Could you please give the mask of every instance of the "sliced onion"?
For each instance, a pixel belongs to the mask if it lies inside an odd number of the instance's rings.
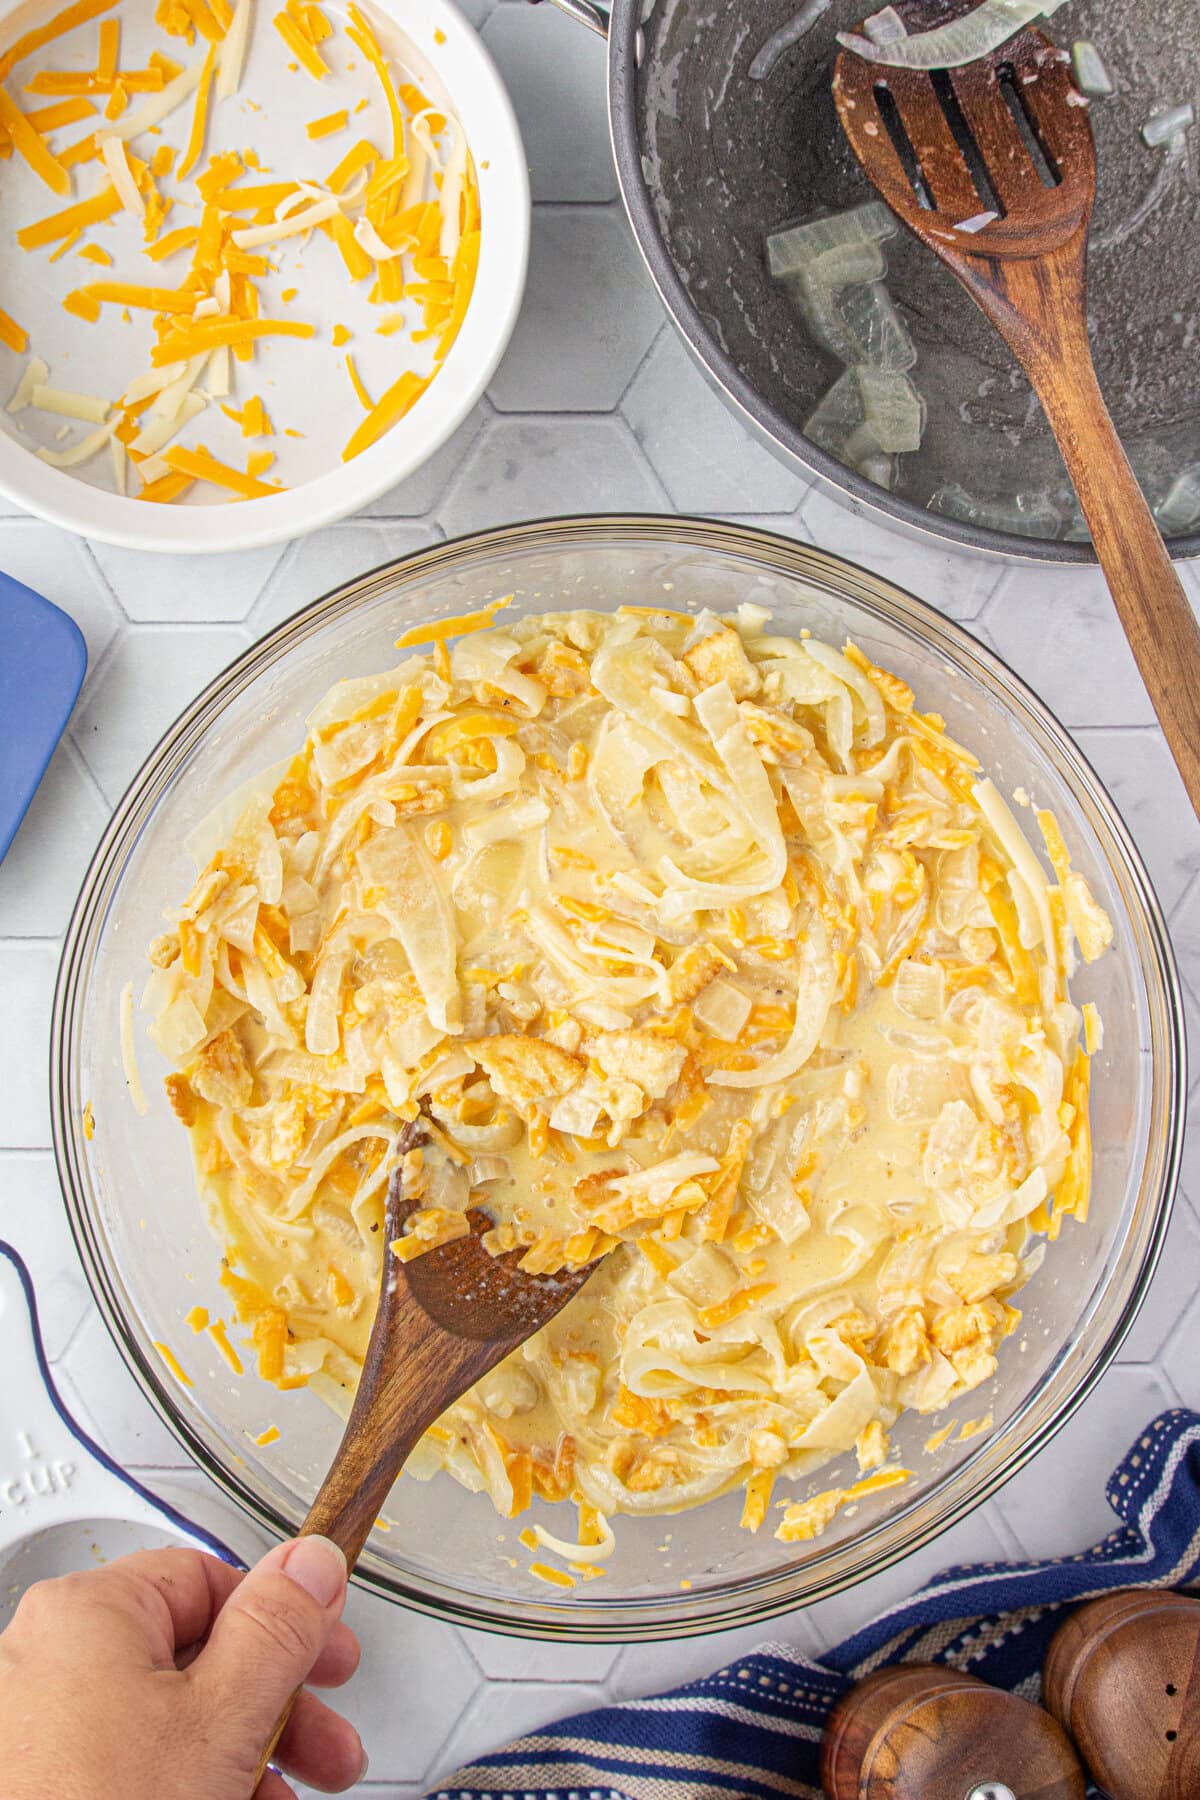
[[[837,42],[867,60],[891,67],[930,71],[963,66],[990,54],[1033,20],[1053,14],[1066,0],[984,0],[970,14],[928,31],[884,42],[873,42],[870,37],[848,32],[837,32]]]
[[[896,219],[883,203],[876,200],[843,211],[804,221],[774,233],[767,239],[768,270],[775,278],[809,271],[818,259],[835,252],[861,251],[863,246],[894,237],[897,230]]]
[[[295,1189],[284,1208],[281,1216],[288,1220],[295,1220],[307,1209],[326,1174],[344,1151],[356,1143],[368,1139],[382,1140],[390,1149],[396,1137],[393,1127],[373,1123],[352,1127],[342,1132],[323,1148],[303,1182]]]
[[[770,36],[755,55],[748,68],[749,79],[761,82],[768,77],[786,51],[812,28],[828,9],[832,0],[807,0],[795,17]]]
[[[740,1088],[760,1087],[788,1078],[804,1066],[819,1043],[833,1001],[836,983],[833,961],[829,953],[824,930],[818,919],[814,919],[803,955],[794,1023],[789,1041],[782,1050],[757,1067],[747,1070],[714,1069],[708,1076],[710,1085]]]
[[[1185,103],[1154,114],[1142,125],[1141,134],[1144,143],[1151,148],[1157,147],[1192,126],[1195,120],[1194,107]]]
[[[863,31],[875,46],[879,46],[897,42],[908,35],[907,28],[894,7],[889,5],[864,21]]]
[[[402,824],[365,842],[357,854],[361,878],[378,892],[373,906],[388,920],[405,951],[427,1007],[431,1022],[442,1032],[461,1031],[462,1001],[456,970],[457,939],[452,909],[443,891],[437,868],[419,835]]]
[[[994,209],[980,212],[957,222],[954,228],[959,231],[969,234],[976,234],[995,221],[1000,216]]]
[[[535,1523],[532,1528],[540,1546],[567,1560],[594,1562],[609,1556],[615,1547],[615,1537],[605,1515],[597,1509],[597,1517],[601,1524],[604,1534],[600,1542],[588,1545],[578,1542],[569,1542],[550,1533],[541,1524]]]
[[[1188,530],[1200,520],[1200,463],[1192,463],[1179,472],[1164,498],[1154,510],[1157,523],[1164,532],[1174,533]]]
[[[1110,97],[1115,91],[1115,85],[1095,45],[1086,40],[1077,40],[1072,46],[1072,64],[1075,83],[1081,93],[1092,98]]]

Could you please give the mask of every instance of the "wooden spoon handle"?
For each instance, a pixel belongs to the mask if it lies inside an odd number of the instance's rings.
[[[387,1343],[397,1354],[367,1361],[336,1457],[300,1529],[300,1535],[325,1535],[341,1548],[352,1571],[405,1461],[426,1429],[465,1386],[461,1371],[479,1361],[486,1367],[486,1350],[432,1328],[408,1295],[380,1303],[388,1308]],[[276,1749],[301,1689],[296,1690],[279,1716],[261,1759],[253,1787],[258,1785]],[[424,1330],[406,1331],[409,1312]]]
[[[381,1405],[368,1398],[365,1404],[356,1399],[337,1459],[326,1477],[300,1529],[300,1535],[323,1535],[336,1543],[345,1555],[349,1569],[353,1570],[402,1467],[426,1428],[435,1421],[445,1406],[439,1390],[406,1423],[403,1436],[390,1437],[380,1424]]]
[[[1065,262],[1052,253],[1033,264],[1009,264],[986,282],[973,270],[955,270],[1007,340],[1026,371],[1044,409],[1077,494],[1120,619],[1194,810],[1200,816],[1200,627],[1108,412],[1095,372],[1087,331],[1082,273],[1075,294]]]
[[[489,1340],[473,1341],[439,1329],[404,1285],[384,1291],[369,1351],[337,1454],[301,1528],[301,1533],[326,1535],[343,1550],[350,1568],[354,1567],[405,1461],[427,1428],[458,1397],[499,1360],[507,1346]]]
[[[346,1429],[343,1448],[300,1528],[299,1535],[322,1535],[331,1539],[345,1553],[348,1569],[352,1571],[402,1466],[426,1426],[436,1418],[439,1407],[412,1433],[410,1440],[384,1446],[383,1455],[369,1424],[354,1435],[357,1404]],[[259,1762],[252,1794],[265,1774],[303,1687],[295,1689],[276,1722]]]
[[[1075,487],[1120,618],[1193,807],[1200,815],[1200,629],[1164,542],[1113,425],[1089,359],[1085,367],[1031,373]]]

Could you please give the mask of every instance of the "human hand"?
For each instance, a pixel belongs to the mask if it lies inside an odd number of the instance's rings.
[[[245,1576],[210,1556],[183,1548],[137,1553],[96,1570],[39,1583],[26,1592],[0,1642],[0,1762],[4,1800],[240,1800],[283,1800],[295,1790],[273,1770],[253,1785],[264,1750],[293,1692],[305,1682],[334,1688],[349,1680],[360,1658],[357,1640],[340,1618],[346,1595],[346,1565],[340,1551],[324,1538],[302,1538],[274,1549]],[[354,1728],[306,1690],[299,1697],[272,1760],[296,1778],[323,1792],[343,1792],[366,1772],[362,1744]]]

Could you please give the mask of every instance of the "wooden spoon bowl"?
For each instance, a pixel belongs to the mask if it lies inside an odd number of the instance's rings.
[[[471,1233],[432,1249],[404,1264],[390,1250],[419,1203],[405,1192],[405,1156],[426,1142],[425,1120],[419,1118],[400,1132],[397,1142],[398,1162],[387,1187],[380,1299],[352,1409],[334,1460],[301,1528],[301,1534],[323,1534],[341,1547],[352,1570],[406,1460],[425,1430],[458,1398],[558,1313],[587,1281],[596,1263],[548,1275],[531,1275],[519,1269],[523,1249],[493,1257],[480,1241],[494,1221],[477,1208],[467,1214]],[[290,1714],[293,1698],[277,1724],[259,1770],[260,1777]]]
[[[403,1128],[397,1140],[398,1162],[388,1185],[384,1227],[385,1241],[379,1303],[353,1407],[335,1458],[300,1531],[327,1536],[339,1545],[353,1568],[403,1464],[426,1429],[457,1399],[516,1348],[554,1317],[586,1282],[596,1264],[548,1275],[530,1275],[519,1269],[523,1249],[493,1257],[480,1241],[494,1221],[477,1208],[467,1214],[471,1232],[403,1264],[390,1250],[418,1202],[405,1193],[404,1157],[427,1141],[423,1118]]]

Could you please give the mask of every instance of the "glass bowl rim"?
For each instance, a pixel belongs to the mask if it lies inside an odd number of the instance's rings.
[[[732,1629],[814,1603],[889,1567],[965,1517],[1027,1463],[1075,1413],[1110,1364],[1131,1327],[1156,1268],[1170,1219],[1183,1151],[1187,1059],[1182,990],[1162,907],[1122,817],[1090,763],[1051,710],[997,653],[923,599],[843,556],[757,527],[675,514],[616,513],[561,515],[475,531],[387,560],[306,603],[252,643],[210,681],[169,726],[133,777],[92,855],[64,940],[54,994],[49,1062],[53,1150],[70,1229],[92,1295],[125,1366],[166,1427],[229,1500],[276,1536],[287,1537],[297,1528],[214,1453],[138,1342],[120,1301],[113,1259],[91,1201],[82,1120],[71,1100],[77,1045],[77,1011],[87,993],[87,967],[126,859],[145,822],[214,718],[273,664],[398,575],[443,574],[483,556],[620,541],[670,543],[749,557],[766,569],[802,581],[832,579],[834,596],[924,639],[978,686],[1013,709],[1039,750],[1087,806],[1107,864],[1128,879],[1149,947],[1136,958],[1146,990],[1151,1040],[1147,1137],[1134,1210],[1119,1248],[1141,1250],[1121,1280],[1118,1264],[1073,1329],[1096,1322],[1119,1295],[1119,1312],[1104,1323],[1104,1338],[1084,1351],[1077,1336],[1010,1416],[929,1493],[916,1496],[810,1565],[734,1580],[718,1589],[625,1598],[580,1609],[550,1600],[483,1599],[425,1576],[359,1569],[354,1580],[371,1591],[447,1622],[504,1635],[582,1642],[634,1642]],[[1146,1176],[1158,1165],[1148,1204]]]

